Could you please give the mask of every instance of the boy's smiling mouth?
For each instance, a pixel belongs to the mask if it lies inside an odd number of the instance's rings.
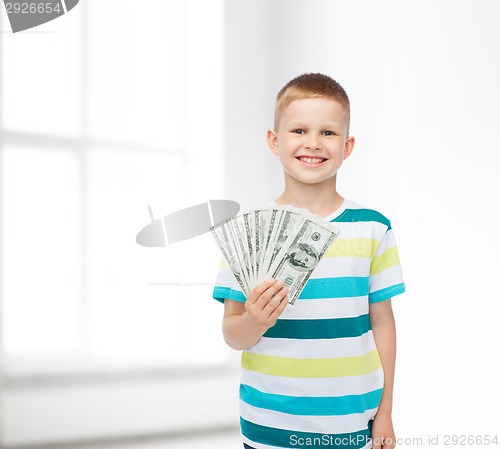
[[[299,156],[296,159],[309,166],[315,166],[319,165],[328,159],[320,157]]]

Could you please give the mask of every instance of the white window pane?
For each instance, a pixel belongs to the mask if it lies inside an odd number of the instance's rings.
[[[140,246],[135,242],[136,235],[150,220],[147,205],[151,205],[156,219],[184,207],[184,165],[181,158],[156,152],[116,151],[100,147],[91,149],[88,158],[88,276],[88,285],[90,316],[90,352],[94,357],[139,363],[186,364],[194,360],[206,362],[207,354],[196,357],[193,338],[219,341],[219,348],[210,354],[211,362],[218,362],[227,355],[220,334],[221,307],[210,298],[212,286],[190,287],[175,284],[190,282],[213,282],[220,258],[214,243],[207,239],[201,247],[202,238],[175,244],[165,248],[148,248]],[[217,322],[212,327],[206,321],[209,313],[217,316]],[[150,285],[155,283],[166,283],[171,285]],[[195,303],[199,303],[199,308],[193,309]]]
[[[223,163],[223,101],[224,97],[223,84],[223,9],[221,0],[188,0],[186,5],[191,32],[186,34],[187,45],[188,87],[186,95],[188,131],[186,135],[189,140],[189,166],[194,188],[192,193],[193,197],[208,190],[213,196],[219,188],[222,192],[223,180],[221,175]],[[199,189],[202,184],[204,189]]]
[[[80,268],[81,253],[79,243],[81,238],[79,191],[79,177],[76,154],[69,150],[54,151],[14,147],[3,148],[1,168],[1,213],[3,272],[3,291],[4,315],[3,320],[5,344],[4,350],[8,356],[61,354],[78,350],[82,331],[81,324],[80,293],[81,289]]]
[[[36,28],[37,32],[5,33],[1,35],[1,48],[2,64],[1,89],[2,125],[5,130],[25,131],[31,133],[54,134],[61,136],[75,136],[81,132],[82,92],[82,62],[81,58],[82,12],[75,9],[53,21]]]
[[[105,2],[95,0],[88,1],[90,30],[88,37],[89,48],[88,71],[89,78],[88,115],[90,134],[93,139],[119,140],[124,142],[166,146],[170,148],[185,144],[182,128],[184,121],[184,80],[186,76],[183,66],[182,36],[186,31],[182,22],[181,1],[150,0],[144,4],[128,0],[110,0]]]

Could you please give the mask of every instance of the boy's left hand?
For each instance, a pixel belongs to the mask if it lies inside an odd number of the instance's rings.
[[[390,415],[385,415],[383,414],[379,415],[377,414],[374,419],[372,427],[372,449],[393,449],[396,445],[396,439],[393,427],[392,419]]]

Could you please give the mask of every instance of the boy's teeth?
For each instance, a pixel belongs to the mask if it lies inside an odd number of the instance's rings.
[[[325,159],[321,158],[316,158],[304,157],[300,157],[299,159],[307,163],[319,163],[323,161]]]

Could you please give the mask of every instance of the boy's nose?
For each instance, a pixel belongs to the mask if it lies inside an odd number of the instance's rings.
[[[309,149],[319,149],[320,146],[319,139],[317,136],[309,134],[309,139],[308,139],[304,146]]]

